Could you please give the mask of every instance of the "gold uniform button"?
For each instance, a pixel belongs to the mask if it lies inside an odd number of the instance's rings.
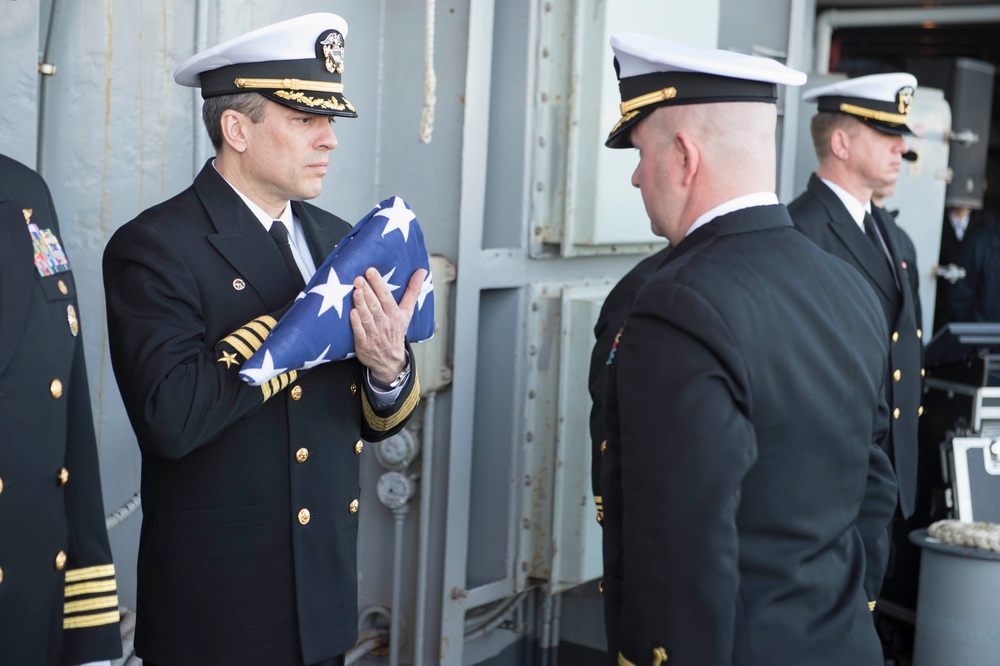
[[[364,447],[363,441],[359,439],[355,444],[354,449],[355,453],[359,456],[362,452]]]
[[[607,445],[607,440],[602,441],[602,442],[600,446],[600,450],[603,455],[606,451]]]
[[[359,507],[359,500],[355,499],[350,502],[349,508],[349,512],[352,514],[357,514]]]
[[[69,291],[68,287],[64,281],[61,278],[57,283],[58,288],[60,292],[64,295],[68,295]]]
[[[600,595],[603,596],[604,592],[604,590],[603,581],[599,581],[599,583],[598,590]]]
[[[893,377],[896,382],[897,382],[901,380],[901,370],[897,369],[893,372]]]
[[[57,476],[60,485],[64,485],[68,482],[69,476],[69,472],[64,466],[60,471]]]
[[[309,453],[308,449],[304,448],[300,448],[296,453],[296,459],[299,463],[303,463],[309,458]]]
[[[918,409],[918,417],[922,415],[924,411],[922,406],[921,405]]]
[[[3,577],[3,571],[1,567],[0,569],[0,583],[2,583]]]
[[[1,478],[0,480],[0,493],[2,493],[3,489],[3,483]]]
[[[895,419],[899,419],[900,415],[900,407],[899,409],[898,407],[894,409],[893,414],[893,418]]]
[[[302,508],[298,513],[298,520],[302,525],[306,525],[310,520],[311,515],[308,509]]]
[[[355,382],[352,382],[350,386],[350,391],[352,395],[355,395],[357,391],[357,386]]]
[[[598,524],[603,524],[603,512],[598,511],[596,515],[596,519]]]
[[[922,339],[922,330],[917,328],[916,333],[918,339]]]
[[[892,337],[891,335],[892,342],[897,342],[899,338],[899,333],[897,332],[893,332]]]
[[[925,377],[926,372],[924,368],[921,368],[920,373],[921,378]]]
[[[67,558],[66,554],[60,550],[56,556],[54,562],[56,571],[62,571],[65,566]]]
[[[63,387],[61,381],[58,379],[53,379],[50,385],[50,393],[54,399],[58,399],[62,396],[63,392]]]
[[[297,401],[301,399],[303,392],[303,388],[299,385],[295,385],[292,389],[290,393],[292,400]]]

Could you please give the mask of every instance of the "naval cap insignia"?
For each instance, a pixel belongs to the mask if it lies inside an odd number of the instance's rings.
[[[344,64],[345,41],[343,36],[338,30],[330,30],[323,34],[318,42],[318,46],[321,47],[321,56],[324,60],[325,69],[331,73],[343,74]]]
[[[914,95],[914,88],[910,86],[905,86],[897,91],[897,107],[900,114],[908,114]]]
[[[232,285],[235,290],[240,291],[244,289],[246,285],[243,279],[239,278],[233,279]]]

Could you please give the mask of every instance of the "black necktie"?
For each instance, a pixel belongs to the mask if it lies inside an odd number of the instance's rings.
[[[277,245],[280,252],[290,272],[297,289],[301,290],[305,287],[305,283],[301,273],[295,261],[290,243],[286,226],[280,221],[273,221],[269,230],[269,233]]]
[[[866,235],[880,255],[884,257],[885,253],[878,233],[876,229],[876,223],[871,213],[866,212],[864,218],[864,230]]]

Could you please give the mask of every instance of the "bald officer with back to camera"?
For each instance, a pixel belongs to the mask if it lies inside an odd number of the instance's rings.
[[[848,262],[867,281],[878,298],[886,323],[889,354],[885,392],[891,414],[890,437],[883,443],[897,476],[899,510],[904,519],[914,513],[917,492],[918,418],[921,413],[921,333],[908,273],[913,269],[904,259],[902,234],[891,215],[870,205],[874,193],[898,182],[900,166],[908,149],[905,136],[913,134],[906,124],[917,81],[908,73],[887,73],[840,81],[808,91],[802,99],[818,103],[810,128],[819,164],[806,189],[788,208],[796,228],[824,250]],[[838,320],[832,316],[829,323],[836,325]]]
[[[722,51],[690,48],[637,34],[612,36],[624,114],[607,139],[608,147],[639,150],[631,184],[639,188],[654,231],[675,247],[637,293],[611,356],[607,386],[607,449],[600,469],[604,511],[604,602],[610,663],[626,666],[703,666],[744,665],[873,666],[883,661],[871,615],[867,570],[885,570],[885,539],[896,496],[891,467],[879,444],[886,433],[888,417],[883,394],[887,348],[884,321],[876,297],[855,270],[798,234],[774,193],[777,84],[801,85],[806,75],[769,60]]]
[[[359,461],[364,439],[377,442],[402,429],[418,401],[419,385],[404,337],[425,271],[416,270],[398,308],[386,283],[373,268],[354,281],[352,320],[357,358],[320,365],[300,374],[290,370],[258,388],[241,382],[237,374],[317,267],[351,227],[343,220],[303,201],[318,196],[336,140],[331,120],[358,115],[342,90],[347,24],[338,15],[312,14],[256,30],[192,57],[174,71],[179,84],[202,88],[204,121],[216,151],[189,189],[122,226],[108,244],[103,261],[113,368],[142,453],[143,520],[139,551],[136,650],[147,666],[285,666],[342,664],[357,634],[357,553]]]

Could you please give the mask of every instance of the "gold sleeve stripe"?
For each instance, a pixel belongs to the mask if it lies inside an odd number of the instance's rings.
[[[64,629],[75,629],[92,627],[119,623],[120,619],[120,615],[118,610],[114,610],[99,614],[68,617],[64,618],[63,625]]]
[[[255,320],[247,324],[245,328],[247,328],[251,330],[255,333],[263,340],[267,338],[271,330]]]
[[[116,594],[107,596],[91,598],[64,603],[64,614],[67,615],[88,611],[111,608],[118,609],[118,598]]]
[[[259,322],[265,326],[270,331],[276,326],[277,322],[274,318],[268,315],[264,315],[253,320],[256,322]]]
[[[875,601],[871,601],[867,603],[870,611],[874,611],[877,602]]]
[[[70,583],[113,576],[115,572],[113,563],[112,564],[101,565],[83,568],[68,570],[65,575],[65,582]]]
[[[65,586],[65,596],[69,597],[86,594],[106,592],[116,592],[116,585],[115,580],[96,581],[79,583]]]
[[[364,391],[362,393],[362,409],[365,420],[373,430],[383,432],[393,429],[405,420],[412,412],[419,402],[419,379],[416,375],[416,370],[414,366],[414,381],[409,394],[400,408],[394,413],[385,418],[377,415],[371,406]]]
[[[233,334],[223,339],[224,342],[232,346],[237,352],[243,356],[244,360],[248,359],[253,355],[253,351]]]
[[[297,376],[297,370],[292,370],[279,375],[262,384],[260,387],[264,396],[264,403],[292,383],[296,382]]]
[[[633,662],[629,660],[625,657],[619,651],[618,656],[618,666],[637,666]]]
[[[249,347],[250,347],[255,351],[262,345],[262,341],[258,338],[248,329],[244,327],[234,332],[233,335],[238,337],[245,341]]]

